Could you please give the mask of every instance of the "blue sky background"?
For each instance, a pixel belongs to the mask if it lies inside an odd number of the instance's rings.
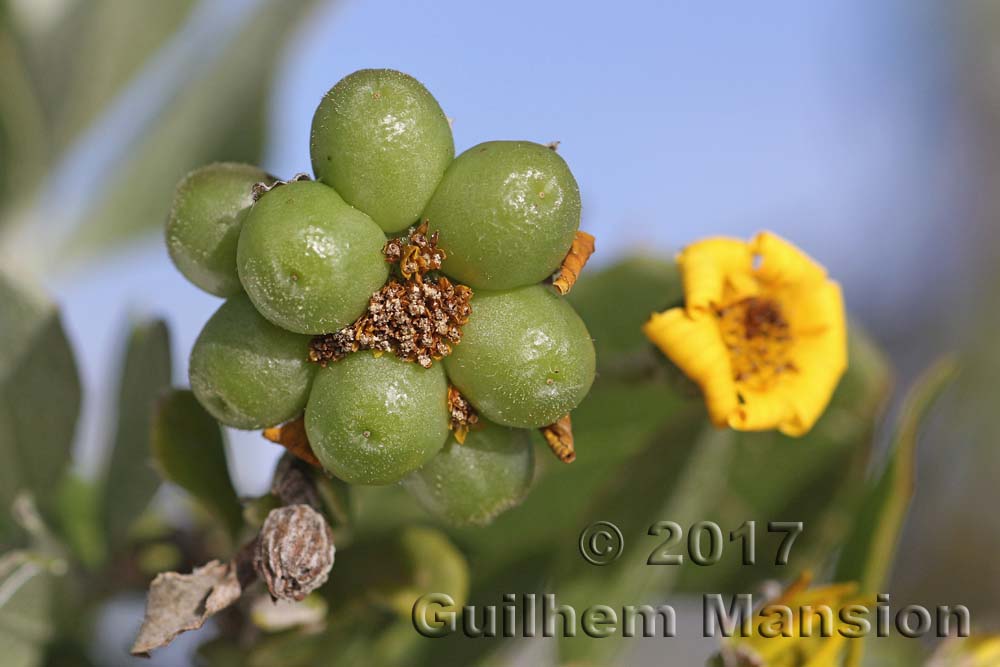
[[[491,139],[561,140],[560,150],[580,182],[584,203],[584,227],[599,238],[595,262],[606,263],[627,252],[668,252],[699,237],[721,233],[746,237],[765,227],[787,236],[822,261],[845,286],[850,310],[883,339],[891,339],[949,288],[946,277],[960,266],[964,230],[961,204],[963,172],[962,128],[955,98],[949,18],[941,4],[920,0],[785,0],[763,3],[705,2],[464,2],[449,0],[432,3],[343,1],[323,5],[302,24],[286,52],[276,54],[282,70],[271,104],[270,133],[264,167],[284,176],[309,169],[308,139],[311,116],[320,96],[342,76],[361,67],[395,67],[421,78],[453,119],[457,150]],[[81,438],[81,467],[93,471],[105,429],[122,324],[129,315],[155,313],[165,316],[172,326],[178,379],[186,378],[186,357],[200,328],[220,302],[189,285],[172,267],[158,235],[83,269],[55,276],[50,286],[65,309],[65,320],[78,350],[88,397]],[[253,434],[237,434],[236,481],[244,492],[260,491],[277,450]],[[235,16],[253,0],[205,0],[202,4]],[[85,152],[74,167],[82,177],[90,166]],[[204,31],[189,31],[189,39],[205,39]]]

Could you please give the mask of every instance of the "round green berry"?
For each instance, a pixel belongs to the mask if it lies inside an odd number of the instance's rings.
[[[449,122],[434,97],[415,78],[397,71],[386,69],[365,69],[347,76],[334,86],[320,102],[312,123],[311,146],[312,165],[317,178],[335,188],[347,202],[368,214],[385,232],[397,232],[416,222],[454,155],[454,145]]]
[[[462,340],[443,362],[450,380],[483,416],[502,425],[523,428],[535,428],[553,423],[576,407],[588,392],[595,376],[595,350],[586,326],[570,305],[546,286],[535,286],[500,292],[477,291],[472,302],[472,316],[464,327]]]
[[[515,288],[540,282],[555,272],[568,252],[580,223],[581,204],[578,186],[565,162],[553,149],[526,141],[496,141],[480,144],[464,152],[453,161],[423,214],[431,230],[440,232],[440,245],[448,254],[442,268],[446,274],[474,288],[497,290]]]
[[[227,297],[237,294],[242,290],[237,273],[236,262],[237,244],[243,219],[252,201],[252,187],[259,182],[271,183],[275,179],[255,166],[236,163],[217,163],[200,168],[187,175],[177,186],[166,228],[166,238],[169,255],[180,272],[196,286],[216,296]]]
[[[351,354],[319,371],[306,409],[306,428],[311,447],[324,468],[344,481],[355,484],[378,485],[393,483],[424,464],[440,450],[448,435],[447,383],[443,369],[438,364],[426,369],[387,354],[377,357],[370,352],[363,351]]]
[[[518,429],[510,429],[481,420],[480,427],[469,432],[464,443],[460,445],[453,437],[449,439],[442,451],[424,466],[404,479],[404,486],[427,510],[457,525],[471,524],[482,525],[489,524],[498,515],[519,503],[529,491],[534,471],[534,452],[528,431]]]
[[[228,299],[208,321],[193,346],[189,366],[189,379],[193,393],[206,410],[223,424],[242,429],[255,429],[273,426],[298,416],[305,407],[316,366],[308,361],[309,337],[289,332],[270,323],[260,315],[246,296],[241,294]]]
[[[365,311],[370,296],[381,288],[388,275],[388,266],[382,253],[385,235],[368,216],[345,203],[334,190],[321,183],[310,181],[297,181],[276,188],[266,193],[251,209],[245,220],[238,244],[237,264],[242,285],[258,310],[270,321],[290,331],[313,334],[334,332],[351,323]]]

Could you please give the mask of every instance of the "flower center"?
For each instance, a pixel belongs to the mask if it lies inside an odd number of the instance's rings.
[[[762,297],[750,297],[732,303],[716,310],[723,339],[729,353],[734,381],[751,390],[765,390],[771,387],[782,373],[795,370],[790,353],[793,341],[789,324],[779,303],[773,299]]]

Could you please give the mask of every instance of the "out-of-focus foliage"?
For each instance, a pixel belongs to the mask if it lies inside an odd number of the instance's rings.
[[[0,272],[0,462],[0,507],[10,508],[16,495],[22,492],[30,494],[48,510],[53,494],[70,463],[72,442],[81,401],[81,389],[72,351],[55,306],[39,295]],[[9,510],[0,513],[0,543],[11,530]]]
[[[315,5],[314,0],[264,0],[227,13],[223,3],[167,2],[112,0],[98,2],[69,1],[37,3],[18,2],[5,6],[0,27],[0,169],[0,255],[22,256],[26,239],[46,235],[41,261],[61,254],[80,258],[162,223],[174,184],[193,167],[221,159],[260,162],[266,101],[281,45],[301,17]],[[41,216],[36,207],[54,185],[46,179],[95,128],[102,128],[104,171],[85,192],[79,211],[58,211],[66,220]]]
[[[152,452],[158,469],[163,478],[179,486],[189,493],[217,518],[235,541],[238,537],[243,525],[243,513],[229,475],[226,459],[226,448],[224,434],[220,426],[201,406],[190,391],[175,390],[161,398],[156,408],[155,420],[152,426]]]
[[[10,667],[32,667],[39,664],[46,652],[46,644],[54,634],[52,606],[53,579],[39,555],[25,552],[11,552],[0,558],[0,590],[4,591],[6,599],[0,601],[0,653],[3,657],[3,664]]]
[[[120,378],[116,436],[110,446],[110,458],[103,485],[104,491],[101,506],[104,533],[112,549],[119,548],[125,543],[130,527],[147,506],[159,484],[159,477],[151,465],[150,448],[150,436],[154,405],[171,384],[171,357],[167,327],[163,321],[143,322],[134,326],[127,342]]]
[[[957,369],[953,358],[945,358],[929,369],[917,383],[907,398],[897,425],[888,460],[863,497],[862,507],[867,511],[858,516],[839,559],[835,578],[839,581],[857,581],[864,592],[871,593],[878,592],[885,585],[890,565],[894,559],[898,538],[915,488],[916,447],[919,428],[928,411],[938,396],[953,380]]]

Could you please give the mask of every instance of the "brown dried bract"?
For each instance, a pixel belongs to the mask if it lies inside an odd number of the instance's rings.
[[[255,203],[266,193],[276,188],[289,183],[299,181],[305,181],[312,180],[308,174],[304,173],[298,173],[288,180],[276,180],[270,184],[264,182],[256,183],[252,188],[252,198]]]
[[[312,476],[310,465],[290,452],[282,456],[277,465],[272,479],[271,492],[276,497],[285,505],[296,505],[301,504],[308,505],[316,509],[321,509],[321,500]]]
[[[453,386],[449,385],[447,398],[450,420],[449,429],[453,431],[454,437],[459,444],[463,444],[470,429],[479,423],[479,415],[465,397]]]
[[[270,441],[285,447],[289,452],[305,462],[317,467],[321,465],[312,450],[307,437],[303,416],[279,426],[263,430],[263,436]]]
[[[553,281],[553,285],[561,295],[567,295],[577,280],[580,273],[595,250],[595,237],[586,232],[577,231],[569,251],[564,260]]]
[[[420,283],[428,272],[440,270],[443,261],[447,256],[446,252],[437,246],[439,238],[438,231],[428,235],[428,221],[425,220],[407,236],[392,239],[387,242],[383,250],[387,262],[399,265],[400,273],[405,281],[413,280]]]
[[[572,428],[571,417],[567,414],[554,423],[540,429],[549,447],[559,460],[565,463],[572,463],[576,458]]]

